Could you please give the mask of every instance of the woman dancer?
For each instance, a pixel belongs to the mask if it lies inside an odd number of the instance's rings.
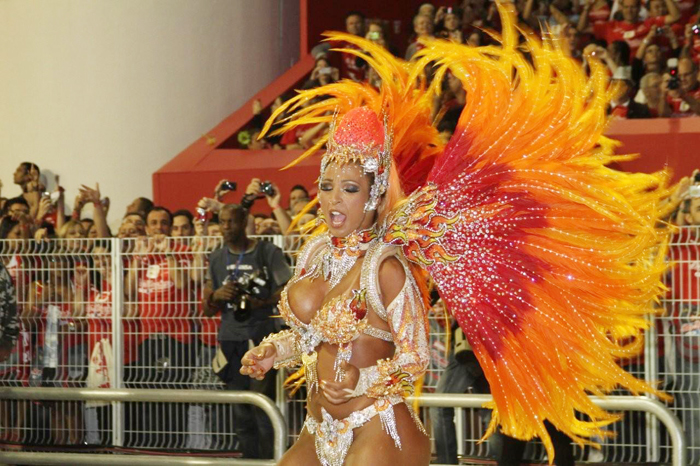
[[[300,254],[295,274],[281,296],[280,309],[292,329],[272,336],[245,357],[242,373],[260,378],[274,361],[277,367],[302,359],[306,374],[309,413],[300,439],[287,454],[281,464],[388,464],[392,461],[402,464],[428,464],[430,456],[429,440],[411,407],[403,403],[405,390],[424,372],[429,360],[427,341],[427,317],[421,288],[401,250],[380,240],[379,221],[399,198],[398,185],[392,187],[389,181],[391,170],[391,141],[385,137],[383,125],[371,109],[361,107],[348,113],[338,124],[323,160],[319,188],[319,200],[328,231],[307,243]],[[386,376],[393,377],[393,383],[386,384]]]
[[[540,436],[552,463],[555,454],[544,421],[581,444],[605,433],[600,428],[620,418],[595,406],[588,397],[622,386],[636,393],[658,391],[626,373],[615,361],[639,351],[652,301],[662,291],[663,251],[669,230],[657,224],[659,199],[665,195],[666,174],[629,174],[609,169],[614,145],[602,136],[606,121],[605,107],[617,91],[609,86],[604,66],[592,58],[590,77],[556,45],[527,36],[521,45],[511,12],[499,5],[503,19],[502,47],[471,48],[443,41],[429,41],[409,65],[367,42],[341,33],[330,37],[357,44],[360,56],[381,75],[382,86],[378,91],[358,83],[341,82],[302,92],[277,111],[295,111],[280,131],[313,122],[331,121],[331,133],[301,157],[309,156],[327,142],[319,183],[319,198],[327,230],[310,241],[300,255],[295,275],[282,295],[280,309],[292,330],[274,334],[244,356],[242,373],[261,378],[271,365],[303,364],[309,393],[309,410],[303,434],[282,460],[282,464],[370,464],[428,464],[427,444],[402,399],[426,367],[425,316],[417,264],[427,271],[466,335],[490,383],[494,401],[490,433],[499,427],[508,436],[525,440]],[[432,100],[448,70],[461,81],[468,97],[453,137],[443,146],[429,116]],[[304,108],[301,104],[321,94],[329,98]],[[422,77],[428,65],[434,78],[429,86]]]

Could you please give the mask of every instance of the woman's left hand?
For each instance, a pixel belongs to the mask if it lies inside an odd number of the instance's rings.
[[[336,405],[344,403],[350,400],[353,396],[354,390],[358,382],[360,373],[357,367],[343,361],[340,366],[345,373],[345,375],[341,382],[328,381],[324,380],[320,381],[321,390],[328,401]]]

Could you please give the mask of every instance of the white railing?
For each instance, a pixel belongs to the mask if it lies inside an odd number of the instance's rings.
[[[0,386],[90,388],[101,382],[114,389],[207,389],[213,394],[223,388],[208,366],[214,354],[218,319],[202,318],[200,304],[209,252],[221,245],[221,238],[171,238],[159,243],[147,239],[55,240],[45,242],[0,240],[0,257],[14,277],[23,328],[14,355],[0,366]],[[71,445],[84,442],[130,447],[206,450],[229,450],[235,447],[235,437],[221,426],[221,419],[230,419],[229,407],[200,404],[181,412],[178,422],[169,427],[171,436],[149,435],[154,432],[125,424],[124,419],[133,418],[139,408],[135,403],[117,403],[96,407],[68,401],[45,406],[4,399],[0,403],[0,443]],[[668,257],[674,264],[666,279],[670,290],[661,303],[667,312],[657,317],[647,336],[644,356],[628,362],[627,369],[649,382],[662,381],[662,387],[676,399],[669,407],[681,420],[688,442],[688,464],[700,464],[700,328],[700,271],[700,228],[684,227],[674,240]],[[618,437],[602,441],[604,461],[627,463],[668,460],[671,444],[653,415],[633,412],[624,422],[609,427]],[[491,455],[489,444],[478,444],[488,420],[485,411],[478,408],[458,408],[457,429],[461,432],[459,450],[463,455],[483,457]],[[425,393],[432,393],[445,367],[441,355],[445,332],[437,318],[431,319],[431,350],[434,356],[426,378]],[[288,421],[290,441],[299,433],[305,413],[303,393],[289,400],[279,389],[277,403]],[[114,355],[104,367],[110,377],[88,377],[95,343],[107,340]],[[293,251],[299,240],[274,236],[262,238],[283,248],[291,264],[294,260]],[[149,362],[139,358],[145,339],[157,338],[151,348],[163,342],[163,354],[149,355]],[[168,280],[157,281],[164,267],[173,275],[184,274],[177,287]],[[168,289],[155,300],[148,300],[148,291],[157,290],[160,285]],[[542,458],[542,447],[536,447],[530,457]]]

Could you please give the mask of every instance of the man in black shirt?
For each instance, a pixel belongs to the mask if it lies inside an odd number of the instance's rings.
[[[219,221],[224,239],[224,246],[210,254],[208,276],[203,295],[203,311],[205,316],[213,316],[221,311],[221,325],[218,336],[220,350],[217,354],[215,369],[229,390],[250,390],[265,394],[275,400],[275,372],[270,373],[262,382],[240,374],[241,359],[250,346],[259,344],[263,337],[275,330],[275,321],[272,317],[281,290],[292,274],[281,249],[269,242],[249,239],[246,234],[247,210],[239,205],[231,204],[223,207],[219,214]],[[262,411],[249,405],[235,404],[234,408],[235,418],[234,429],[238,436],[244,458],[272,458],[272,443],[273,433],[269,419]],[[242,283],[253,276],[258,278],[248,286]]]

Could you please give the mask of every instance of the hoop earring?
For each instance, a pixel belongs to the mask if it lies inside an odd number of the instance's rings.
[[[315,222],[315,226],[318,227],[326,224],[326,220],[324,215],[320,208],[319,208],[317,212],[317,214]]]

